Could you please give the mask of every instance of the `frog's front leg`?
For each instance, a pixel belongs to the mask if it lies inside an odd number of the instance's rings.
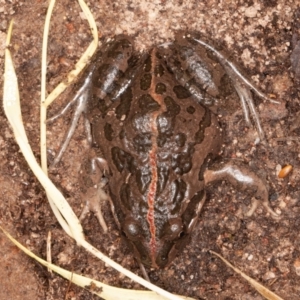
[[[273,210],[270,206],[268,199],[268,190],[266,185],[261,178],[260,178],[253,172],[241,164],[238,164],[238,162],[231,160],[223,162],[217,162],[211,166],[211,168],[206,170],[203,175],[205,183],[206,184],[216,181],[225,180],[229,181],[232,185],[236,187],[240,190],[249,190],[255,198],[252,198],[252,205],[249,211],[244,216],[251,216],[255,211],[259,203],[261,202],[268,212],[275,218],[279,218],[279,215],[273,211]]]
[[[260,123],[259,117],[254,104],[251,90],[264,99],[273,102],[278,103],[278,102],[268,98],[253,85],[238,69],[223,53],[200,37],[200,35],[196,33],[187,34],[180,32],[176,36],[176,41],[168,46],[165,50],[165,56],[168,65],[181,85],[185,88],[200,102],[206,105],[211,104],[215,101],[216,97],[220,96],[220,89],[218,88],[221,84],[224,73],[225,72],[231,80],[236,91],[241,101],[242,107],[247,124],[251,125],[249,113],[254,122],[259,135],[262,140],[264,139],[264,133]],[[208,55],[206,50],[210,51],[210,55]]]

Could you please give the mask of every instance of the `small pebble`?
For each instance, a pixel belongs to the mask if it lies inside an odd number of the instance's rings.
[[[292,169],[293,169],[292,165],[289,165],[289,164],[285,166],[279,171],[278,176],[279,178],[283,178],[287,177],[290,172],[291,174]]]

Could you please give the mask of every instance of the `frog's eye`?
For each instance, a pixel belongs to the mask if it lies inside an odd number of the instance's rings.
[[[169,240],[173,240],[179,238],[180,238],[182,233],[184,234],[183,230],[183,226],[182,221],[180,218],[173,218],[169,220],[168,225],[167,223],[164,232],[164,236],[168,238]]]
[[[139,239],[141,232],[140,226],[139,226],[135,220],[126,220],[123,227],[123,231],[127,238],[134,240]]]
[[[177,235],[181,233],[182,231],[182,223],[178,222],[171,224],[170,229],[171,233],[175,235]]]

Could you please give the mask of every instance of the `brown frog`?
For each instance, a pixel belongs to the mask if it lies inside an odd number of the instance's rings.
[[[252,102],[250,88],[261,95],[221,53],[200,38],[196,33],[188,35],[178,33],[175,42],[158,46],[143,54],[134,51],[132,41],[129,37],[121,35],[105,43],[92,60],[84,75],[76,98],[79,104],[70,131],[74,131],[78,118],[83,111],[92,127],[91,139],[94,144],[89,157],[89,163],[84,164],[83,172],[84,182],[83,191],[87,201],[93,208],[105,228],[98,202],[100,198],[111,198],[113,214],[120,229],[129,243],[137,260],[145,265],[153,267],[164,267],[172,261],[179,250],[183,247],[196,223],[205,200],[205,185],[215,180],[227,180],[240,189],[250,189],[254,197],[260,201],[275,218],[277,214],[269,207],[267,187],[260,178],[244,166],[237,165],[232,161],[213,163],[221,149],[222,133],[216,115],[205,105],[213,103],[219,95],[218,87],[225,73],[230,77],[237,92],[244,104],[246,120],[249,121],[247,104],[262,138],[263,133]],[[258,203],[256,199],[247,215],[252,215]],[[55,162],[59,161],[62,150]],[[206,50],[211,51],[208,56]]]

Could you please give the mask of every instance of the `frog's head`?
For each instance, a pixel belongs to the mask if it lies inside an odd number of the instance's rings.
[[[148,229],[142,227],[141,223],[129,217],[125,222],[123,227],[123,231],[128,241],[132,247],[135,255],[135,258],[146,266],[157,268],[163,268],[169,264],[175,257],[178,251],[182,246],[183,241],[187,240],[188,234],[184,230],[181,218],[172,218],[168,224],[164,226],[164,232],[162,237],[155,237],[151,231],[150,227],[147,225]]]
[[[151,205],[144,205],[145,201],[140,202],[131,207],[131,212],[127,214],[123,222],[121,222],[122,231],[133,250],[135,258],[146,266],[157,268],[163,268],[170,264],[177,254],[184,247],[197,220],[200,210],[201,200],[205,198],[205,193],[202,191],[197,193],[190,199],[184,199],[177,205],[173,202],[166,206],[165,201],[161,196],[154,200],[157,202],[151,207]]]

